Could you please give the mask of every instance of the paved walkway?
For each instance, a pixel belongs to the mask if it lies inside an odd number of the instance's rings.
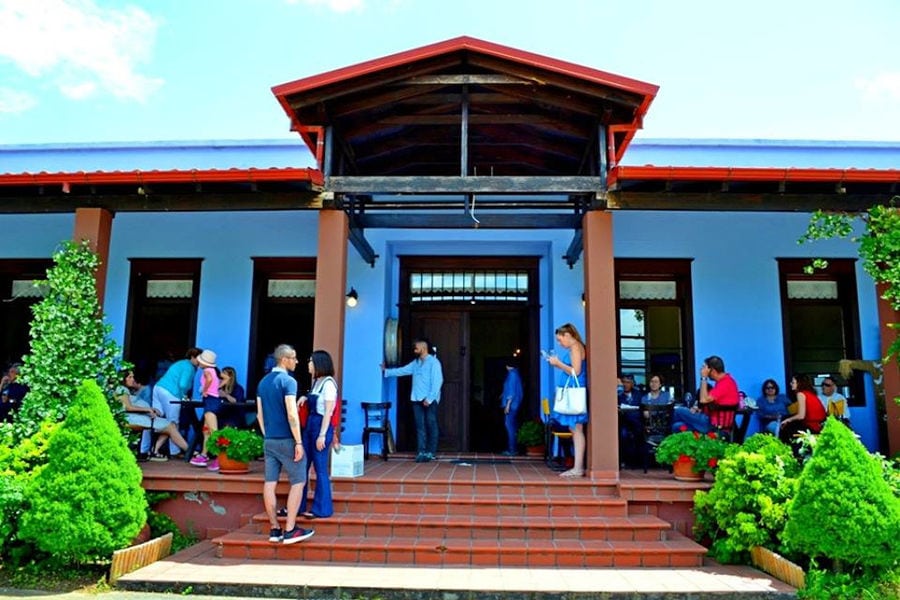
[[[378,567],[255,561],[217,558],[211,542],[205,542],[122,577],[118,585],[120,589],[178,593],[187,590],[192,594],[285,598],[370,598],[406,600],[484,598],[546,600],[562,598],[652,598],[656,599],[703,598],[746,600],[777,600],[795,598],[795,589],[750,567],[713,565],[689,569],[566,569]]]

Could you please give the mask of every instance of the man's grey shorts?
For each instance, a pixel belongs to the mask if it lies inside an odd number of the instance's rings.
[[[278,482],[282,467],[286,471],[290,484],[294,485],[305,482],[307,470],[306,465],[307,458],[304,453],[303,458],[297,462],[293,461],[294,455],[295,441],[291,438],[282,438],[278,439],[264,439],[265,468],[265,482]]]

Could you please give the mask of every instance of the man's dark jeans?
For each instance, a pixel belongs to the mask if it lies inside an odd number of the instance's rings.
[[[417,450],[418,454],[429,453],[433,455],[437,453],[438,439],[437,403],[433,402],[426,407],[422,402],[412,402],[417,436]]]

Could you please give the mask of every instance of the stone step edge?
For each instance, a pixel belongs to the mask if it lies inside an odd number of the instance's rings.
[[[356,493],[352,495],[344,496],[333,492],[333,500],[350,503],[376,502],[431,504],[480,505],[478,504],[528,506],[549,504],[563,506],[623,506],[629,504],[627,499],[620,497],[583,497],[573,496],[565,497],[550,495],[539,497],[526,495],[476,494],[429,494],[425,496],[418,494],[372,494]]]
[[[654,553],[705,555],[708,549],[676,532],[670,539],[652,542],[642,541],[591,541],[585,542],[578,540],[530,540],[527,545],[516,545],[514,540],[495,540],[444,538],[405,538],[395,537],[374,539],[362,536],[335,536],[317,535],[297,545],[286,545],[269,542],[267,536],[247,528],[253,526],[246,526],[222,536],[215,537],[211,542],[219,547],[232,546],[265,547],[275,549],[307,548],[312,549],[327,548],[331,550],[348,547],[357,550],[376,550],[402,552],[430,549],[440,552],[459,552],[513,554],[536,552],[565,552],[578,551],[585,554]]]
[[[461,517],[438,515],[410,515],[407,520],[402,520],[405,515],[399,514],[384,515],[374,514],[341,513],[325,519],[308,520],[298,516],[297,522],[298,526],[315,528],[317,524],[329,525],[404,526],[440,526],[488,529],[516,529],[520,528],[539,529],[627,529],[675,531],[670,523],[655,516],[644,514],[624,517],[558,517],[543,519],[514,516],[484,517],[473,515]],[[268,528],[268,516],[265,512],[254,514],[251,518],[251,524]],[[278,521],[283,525],[287,517],[279,516]]]

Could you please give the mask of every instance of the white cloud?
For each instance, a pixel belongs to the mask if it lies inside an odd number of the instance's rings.
[[[24,92],[4,87],[0,87],[0,114],[9,113],[17,113],[24,112],[35,106],[37,102],[34,97]]]
[[[364,0],[287,0],[289,4],[295,4],[299,2],[314,7],[324,7],[332,11],[340,13],[345,13],[353,11],[362,10],[364,6]]]
[[[865,98],[869,100],[882,101],[900,101],[900,72],[883,72],[872,77],[864,78],[858,78],[855,83],[856,88],[862,91]]]
[[[162,85],[163,80],[138,73],[137,66],[150,58],[158,24],[150,15],[137,7],[127,6],[121,9],[102,9],[91,0],[0,0],[0,57],[6,57],[27,74],[36,78],[47,78],[55,82],[62,93],[73,98],[85,98],[102,89],[120,98],[143,100]]]

